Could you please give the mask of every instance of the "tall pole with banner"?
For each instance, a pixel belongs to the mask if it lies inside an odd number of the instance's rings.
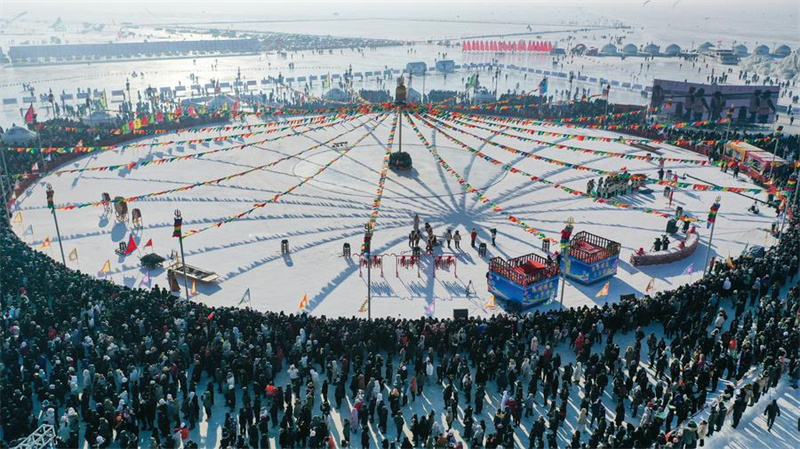
[[[54,191],[51,184],[48,183],[46,187],[47,206],[50,209],[54,219],[55,227],[61,255],[63,265],[66,266],[66,261],[63,248],[62,239],[61,241],[60,231],[57,219],[56,210],[54,204]]]
[[[362,254],[366,255],[367,261],[367,307],[368,321],[371,321],[371,267],[372,263],[371,250],[371,240],[373,232],[371,223],[367,223],[365,226],[365,230]]]
[[[707,252],[705,261],[704,266],[704,277],[708,270],[708,266],[714,231],[717,214],[720,206],[721,197],[718,196],[715,200],[710,209],[707,220],[707,224],[711,227],[710,235],[707,248]]]
[[[574,226],[574,217],[569,217],[566,225],[561,234],[559,258],[562,259],[564,263],[564,269],[560,270],[562,279],[560,302],[563,307],[566,284],[567,274],[571,272],[571,260],[563,254],[569,249],[569,242]],[[561,267],[561,259],[558,263],[559,268]]]
[[[188,280],[186,263],[185,259],[183,243],[182,224],[182,215],[180,210],[176,209],[174,212],[174,224],[173,237],[179,239],[180,254],[183,274],[184,278],[184,284],[186,297],[188,302],[190,298],[188,287]]]

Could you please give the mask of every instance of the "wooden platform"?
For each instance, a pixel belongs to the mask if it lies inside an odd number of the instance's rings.
[[[186,264],[186,277],[201,283],[212,283],[217,281],[219,277],[216,273]],[[173,262],[168,268],[168,270],[174,272],[174,274],[182,276],[184,275],[183,267],[183,263],[179,262]]]

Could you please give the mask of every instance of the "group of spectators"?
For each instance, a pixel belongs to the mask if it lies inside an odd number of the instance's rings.
[[[800,227],[794,214],[781,241],[758,258],[741,257],[728,264],[718,264],[702,279],[674,290],[600,306],[465,319],[403,318],[331,318],[309,314],[262,313],[248,308],[217,308],[178,299],[164,288],[130,289],[67,268],[17,238],[5,213],[0,220],[0,345],[0,420],[4,445],[25,437],[43,423],[55,427],[59,447],[195,447],[200,441],[199,425],[204,423],[206,443],[222,447],[485,447],[695,447],[700,439],[742,416],[726,411],[753,401],[787,378],[795,387],[800,377],[800,292],[797,286]],[[762,373],[758,389],[737,393],[730,384],[746,379],[753,368]],[[714,427],[694,421],[712,399],[721,404],[712,410]]]

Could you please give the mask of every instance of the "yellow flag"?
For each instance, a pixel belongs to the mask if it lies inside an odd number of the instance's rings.
[[[608,296],[610,287],[610,282],[607,282],[602,288],[596,295],[597,298],[601,297]]]
[[[196,279],[193,279],[192,282],[192,286],[190,291],[190,295],[193,296],[197,294],[196,283]]]
[[[367,312],[368,308],[368,300],[365,300],[362,304],[358,311],[361,313]]]
[[[17,212],[13,220],[14,223],[22,223],[23,220],[21,212]]]
[[[51,246],[51,241],[50,237],[46,237],[44,241],[42,243],[40,247],[41,249],[48,248]]]
[[[487,309],[494,309],[496,306],[495,299],[494,295],[490,295],[489,300],[486,306]]]
[[[78,259],[78,255],[77,248],[73,248],[73,249],[69,254],[68,258],[70,261],[74,261]]]
[[[307,309],[308,305],[307,294],[304,294],[304,295],[299,305],[299,310],[303,311]]]
[[[650,293],[654,290],[654,283],[655,279],[656,278],[652,277],[647,286],[645,290],[645,293],[649,294]]]
[[[102,273],[110,273],[111,269],[110,260],[107,260],[104,264],[100,271]]]

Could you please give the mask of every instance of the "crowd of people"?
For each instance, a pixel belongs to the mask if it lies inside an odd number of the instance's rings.
[[[743,403],[751,403],[786,378],[795,387],[800,379],[800,294],[797,283],[800,230],[795,213],[779,243],[757,258],[740,257],[728,264],[718,264],[702,279],[674,290],[600,306],[464,319],[404,318],[331,318],[309,314],[262,313],[248,308],[217,308],[179,299],[161,287],[130,289],[69,269],[18,239],[6,214],[0,220],[0,342],[0,419],[4,444],[9,445],[47,423],[56,429],[58,447],[195,447],[202,442],[220,447],[500,447],[695,447],[699,440],[740,417]],[[752,367],[762,372],[756,386],[736,392],[731,383],[746,379]],[[719,401],[705,422],[695,423],[711,400]]]

